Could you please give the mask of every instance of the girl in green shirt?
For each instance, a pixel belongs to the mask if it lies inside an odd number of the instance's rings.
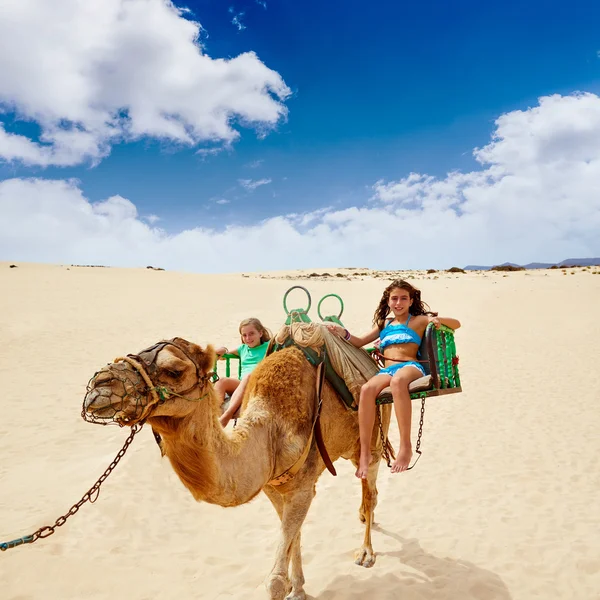
[[[215,383],[215,389],[223,402],[227,393],[231,395],[229,406],[220,418],[223,428],[235,414],[241,405],[243,396],[250,374],[265,356],[271,336],[270,331],[263,326],[258,318],[248,318],[241,322],[239,328],[242,344],[236,349],[230,351],[225,347],[218,348],[216,352],[219,357],[227,353],[239,355],[241,365],[241,380],[229,377],[220,379]]]

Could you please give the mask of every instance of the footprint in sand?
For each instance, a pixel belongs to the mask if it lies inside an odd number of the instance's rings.
[[[600,560],[584,559],[580,559],[582,560],[577,561],[576,565],[578,569],[582,571],[588,575],[593,575],[600,572]]]
[[[205,563],[210,566],[218,566],[223,565],[227,562],[224,558],[212,556],[209,556],[204,559]]]

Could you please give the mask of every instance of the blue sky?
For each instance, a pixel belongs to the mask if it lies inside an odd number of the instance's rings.
[[[327,210],[368,209],[382,197],[374,188],[378,181],[391,185],[416,172],[443,181],[448,172],[478,173],[483,167],[474,159],[473,150],[488,145],[497,127],[496,118],[537,107],[540,96],[568,97],[581,90],[597,96],[600,79],[600,4],[592,2],[503,2],[355,3],[280,0],[224,2],[204,0],[176,6],[189,9],[175,17],[200,23],[203,52],[212,59],[233,59],[249,51],[286,83],[290,94],[279,101],[287,115],[265,123],[245,128],[233,110],[227,119],[242,136],[217,154],[199,154],[198,149],[222,147],[222,140],[200,140],[182,144],[161,134],[115,138],[100,158],[75,160],[67,167],[6,154],[0,162],[0,181],[38,179],[46,181],[77,181],[76,187],[91,205],[118,195],[136,206],[138,219],[155,214],[149,223],[161,228],[162,235],[175,236],[188,229],[203,228],[216,235],[229,228],[255,226],[278,216]],[[37,121],[26,95],[16,77],[13,88],[0,84],[1,121],[7,134],[23,136],[36,144],[47,122]],[[553,239],[546,239],[506,260],[561,260],[552,255]],[[508,233],[504,244],[487,254],[473,247],[456,256],[456,260],[471,257],[467,262],[492,260],[511,247]],[[45,47],[41,44],[27,60],[43,61]],[[597,249],[587,241],[573,250],[592,252]],[[257,268],[281,266],[257,259]],[[0,67],[8,70],[16,67],[5,60]],[[124,59],[137,66],[129,50]],[[302,223],[295,230],[305,233]],[[368,235],[377,235],[377,225]],[[385,209],[374,220],[385,217]]]

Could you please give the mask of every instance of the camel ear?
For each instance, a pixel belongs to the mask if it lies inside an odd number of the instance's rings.
[[[202,359],[198,361],[199,366],[203,373],[207,373],[212,371],[215,365],[216,359],[216,353],[214,348],[212,345],[208,344],[202,354]]]
[[[201,346],[187,341],[185,339],[176,337],[172,340],[177,344],[184,348],[189,355],[195,360],[204,375],[213,370],[216,358],[216,354],[213,346],[209,345],[203,350]]]

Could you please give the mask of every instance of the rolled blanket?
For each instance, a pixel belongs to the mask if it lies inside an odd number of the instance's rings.
[[[317,323],[307,323],[299,322],[283,326],[275,337],[275,343],[282,345],[289,339],[301,347],[308,347],[321,355],[325,347],[333,369],[344,381],[354,400],[354,410],[358,405],[361,386],[368,380],[379,372],[379,368],[367,352],[361,348],[357,348],[345,340],[329,332],[324,325]]]

